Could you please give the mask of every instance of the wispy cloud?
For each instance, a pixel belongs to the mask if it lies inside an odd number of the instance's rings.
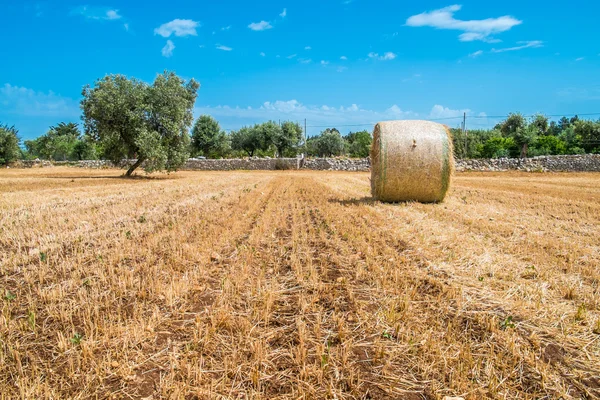
[[[337,68],[336,71],[339,72],[343,72],[348,69],[348,68],[344,66],[341,66]]]
[[[267,55],[263,52],[261,52],[258,54],[262,57],[265,57]]]
[[[166,44],[162,49],[162,55],[167,58],[172,56],[173,52],[174,48],[175,50],[175,46],[174,44],[171,40],[167,40]]]
[[[312,59],[299,58],[298,61],[299,62],[303,64],[308,64],[312,62]]]
[[[196,29],[201,26],[199,22],[187,19],[176,19],[164,24],[154,30],[154,35],[159,35],[166,38],[174,34],[174,35],[178,37],[191,36],[197,36],[197,32]]]
[[[498,53],[510,51],[516,51],[525,49],[530,48],[536,48],[543,47],[543,41],[536,40],[534,41],[520,41],[516,43],[520,46],[516,46],[507,48],[503,48],[497,49],[494,48],[490,51],[493,53]]]
[[[208,106],[197,106],[194,111],[195,115],[209,114],[221,120],[224,127],[228,129],[237,129],[241,126],[267,120],[302,120],[306,118],[311,124],[318,125],[363,124],[365,129],[371,129],[376,122],[383,120],[413,118],[419,115],[415,112],[402,110],[398,105],[394,104],[384,110],[375,110],[365,109],[357,104],[351,104],[347,106],[305,105],[296,100],[279,100],[272,102],[267,101],[258,107],[243,107],[222,105],[214,107]]]
[[[224,27],[221,28],[221,31],[226,31],[231,29],[231,25]]]
[[[320,63],[321,65],[325,66],[329,64],[329,61],[321,60]]]
[[[312,50],[312,47],[310,46],[305,46],[304,50]]]
[[[292,59],[296,57],[297,55],[298,54],[293,54],[286,57],[288,59]]]
[[[71,12],[72,15],[81,15],[87,19],[96,20],[106,20],[104,21],[117,20],[124,18],[119,13],[119,9],[113,9],[104,7],[100,7],[80,6],[81,7],[74,8]]]
[[[261,21],[257,23],[252,23],[248,25],[249,28],[254,31],[262,31],[266,30],[274,28],[273,27],[270,22],[262,20],[263,21]]]
[[[380,54],[374,52],[370,52],[368,55],[369,58],[383,61],[392,60],[396,58],[397,56],[395,53],[391,52],[387,52],[382,55],[378,55]]]
[[[341,55],[340,60],[347,60],[347,57],[346,56],[342,56]]]
[[[471,109],[465,109],[457,110],[448,108],[441,105],[434,105],[428,116],[429,120],[430,119],[453,118],[463,116],[465,112],[467,115],[471,114]]]
[[[0,105],[5,113],[29,117],[77,118],[80,114],[79,104],[76,100],[58,95],[51,91],[47,93],[39,92],[24,87],[14,86],[7,83],[0,87]]]
[[[484,53],[482,50],[479,50],[473,53],[469,54],[469,57],[474,58],[476,58],[480,56]]]
[[[278,15],[282,18],[285,18],[287,15],[287,8],[284,8],[282,12]]]
[[[231,51],[234,50],[230,47],[218,44],[216,45],[216,49],[224,51]]]
[[[495,18],[490,18],[478,20],[462,20],[454,18],[454,13],[462,9],[462,5],[452,5],[447,7],[423,13],[409,17],[406,22],[406,26],[417,27],[432,27],[437,29],[458,30],[464,32],[458,36],[460,41],[472,41],[479,40],[491,43],[499,42],[499,40],[494,38],[492,35],[507,31],[515,26],[520,25],[522,21],[508,15]]]
[[[577,62],[582,61],[586,58],[582,57],[577,58],[574,60]]]

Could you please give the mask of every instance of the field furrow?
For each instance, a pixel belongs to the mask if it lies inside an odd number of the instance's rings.
[[[260,399],[334,398],[341,399],[438,399],[448,395],[474,399],[600,398],[600,174],[458,174],[448,200],[442,204],[382,204],[371,199],[367,173],[293,172],[188,172],[125,180],[114,170],[90,171],[56,167],[51,170],[10,171],[0,177],[0,392],[7,398]]]

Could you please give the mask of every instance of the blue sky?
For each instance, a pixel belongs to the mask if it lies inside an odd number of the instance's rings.
[[[17,126],[23,139],[35,138],[60,121],[80,122],[79,101],[82,87],[105,75],[116,72],[151,82],[157,73],[167,69],[202,83],[194,114],[211,113],[226,130],[270,119],[303,121],[306,117],[311,135],[328,126],[338,126],[342,132],[371,127],[375,121],[393,119],[437,119],[456,127],[465,111],[469,128],[492,126],[499,116],[516,110],[530,115],[539,111],[548,115],[600,113],[600,33],[596,30],[600,4],[590,1],[551,2],[515,1],[492,2],[466,1],[456,4],[449,1],[412,2],[352,0],[261,1],[172,1],[132,0],[18,2],[6,0],[0,4],[0,36],[2,40],[0,71],[0,122]]]

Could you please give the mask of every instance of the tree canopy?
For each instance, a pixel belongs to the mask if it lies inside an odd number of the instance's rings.
[[[21,150],[19,146],[20,140],[18,136],[18,130],[12,126],[4,125],[0,124],[0,165],[8,164],[9,163],[18,160],[21,155]]]
[[[372,137],[371,133],[365,130],[356,132],[352,132],[345,136],[346,141],[348,146],[347,151],[350,157],[365,158],[369,156],[371,146],[372,142]]]
[[[307,153],[313,156],[326,157],[339,156],[345,154],[345,143],[339,131],[335,128],[327,128],[326,130],[322,131],[320,135],[315,136],[308,139],[306,145]]]
[[[109,75],[97,81],[93,87],[89,86],[84,87],[81,105],[86,133],[102,146],[104,156],[116,163],[120,162],[123,158],[135,158],[136,162],[127,170],[126,175],[130,176],[136,168],[143,164],[146,172],[161,170],[174,171],[186,161],[189,155],[190,138],[188,132],[193,120],[192,110],[195,102],[199,85],[195,80],[185,81],[172,72],[165,72],[157,76],[153,84],[149,85],[134,78],[128,78],[122,75]]]
[[[200,155],[207,157],[214,158],[223,157],[227,155],[229,146],[229,139],[226,133],[222,131],[218,122],[212,117],[208,115],[201,115],[197,120],[192,130],[191,152],[193,156]]]

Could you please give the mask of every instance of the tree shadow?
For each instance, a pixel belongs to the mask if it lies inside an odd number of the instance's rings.
[[[329,199],[328,201],[331,203],[336,203],[345,206],[369,205],[373,205],[379,202],[371,196],[364,196],[366,197],[359,198],[347,199],[343,200],[339,199]]]
[[[382,204],[387,205],[405,205],[413,203],[430,204],[432,205],[443,204],[442,202],[420,202],[412,200],[405,201],[391,202],[383,202],[376,199],[370,196],[364,196],[366,197],[342,200],[338,199],[329,199],[328,201],[331,203],[336,203],[345,206],[370,205]]]
[[[84,175],[74,176],[66,176],[62,175],[56,176],[50,176],[51,178],[60,179],[77,179],[81,180],[86,179],[111,179],[127,181],[136,181],[159,180],[168,180],[179,179],[181,178],[172,175],[162,176],[151,176],[141,175],[125,176],[125,173],[120,175],[111,175],[89,176]]]

